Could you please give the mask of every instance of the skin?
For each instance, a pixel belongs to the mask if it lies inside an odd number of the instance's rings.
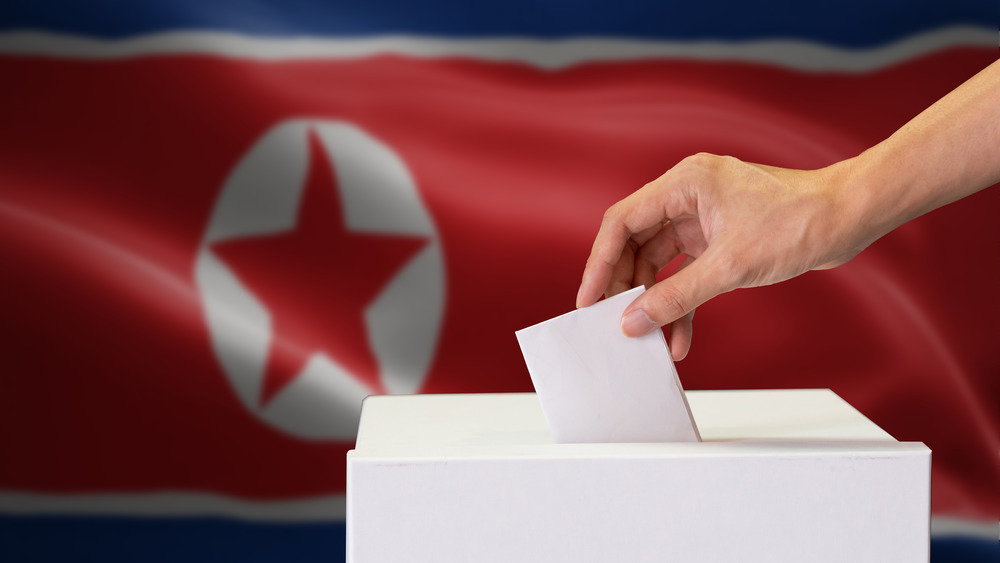
[[[671,323],[669,342],[672,357],[679,361],[687,355],[692,339],[692,319],[696,307],[723,292],[784,281],[811,270],[829,269],[846,263],[880,237],[915,217],[1000,182],[1000,64],[998,60],[917,116],[889,138],[859,155],[819,170],[792,170],[745,162],[732,157],[702,153],[689,157],[607,210],[586,265],[576,303],[581,308],[641,284],[648,288],[623,313],[621,327],[626,336],[639,336]],[[679,255],[687,255],[679,272],[656,284],[656,274]]]

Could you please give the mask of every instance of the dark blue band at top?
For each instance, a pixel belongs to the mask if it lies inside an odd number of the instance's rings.
[[[30,517],[0,516],[0,560],[20,563],[81,562],[115,563],[141,561],[145,563],[185,562],[190,563],[228,561],[274,563],[336,562],[345,560],[345,526],[343,522],[295,523],[274,523],[246,522],[213,518]],[[1000,548],[995,540],[951,537],[931,539],[931,563],[996,563]]]
[[[843,0],[832,2],[805,2],[801,0],[733,1],[704,0],[672,1],[626,0],[519,0],[459,2],[452,0],[375,0],[353,1],[305,0],[71,0],[9,0],[0,2],[0,31],[38,30],[105,38],[118,38],[175,30],[220,31],[267,37],[358,37],[395,34],[456,38],[511,36],[550,38],[593,36],[672,40],[746,40],[766,38],[798,39],[845,47],[865,47],[879,45],[924,31],[957,25],[971,25],[995,30],[1000,20],[1000,0]]]

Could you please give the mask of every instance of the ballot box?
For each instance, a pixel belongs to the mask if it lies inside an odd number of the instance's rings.
[[[927,562],[929,555],[930,450],[922,444],[895,440],[830,390],[756,390],[748,391],[688,391],[686,396],[703,441],[683,443],[554,443],[534,393],[373,396],[364,401],[356,446],[347,456],[347,560],[352,563],[399,562],[755,562]]]

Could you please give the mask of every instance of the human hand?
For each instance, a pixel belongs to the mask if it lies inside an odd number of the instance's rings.
[[[914,118],[884,141],[853,158],[816,171],[791,170],[742,162],[734,158],[702,154],[687,158],[655,180],[610,208],[606,213],[585,268],[577,299],[578,308],[595,303],[603,293],[609,296],[641,284],[650,288],[625,309],[620,327],[627,336],[639,336],[671,322],[670,347],[673,358],[681,360],[689,350],[694,308],[715,296],[733,289],[777,283],[813,269],[830,268],[847,262],[876,239],[910,219],[1000,181],[1000,64],[998,60]],[[656,284],[656,274],[681,253],[687,255],[679,272]]]
[[[577,298],[577,308],[595,303],[602,293],[609,297],[641,284],[649,289],[628,306],[622,316],[621,329],[627,336],[639,336],[671,322],[669,344],[673,359],[682,360],[690,348],[694,308],[720,294],[737,288],[766,285],[786,280],[810,270],[834,267],[847,262],[882,233],[872,233],[841,188],[841,168],[810,171],[792,170],[747,163],[732,157],[698,154],[687,159],[607,210],[588,259]],[[681,253],[687,255],[679,271],[657,284],[656,274]]]

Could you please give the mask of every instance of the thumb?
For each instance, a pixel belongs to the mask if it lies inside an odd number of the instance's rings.
[[[733,288],[726,284],[727,276],[721,275],[709,253],[706,253],[668,278],[654,285],[634,300],[624,311],[621,322],[621,330],[627,336],[632,337],[641,336],[682,317],[706,301]]]

